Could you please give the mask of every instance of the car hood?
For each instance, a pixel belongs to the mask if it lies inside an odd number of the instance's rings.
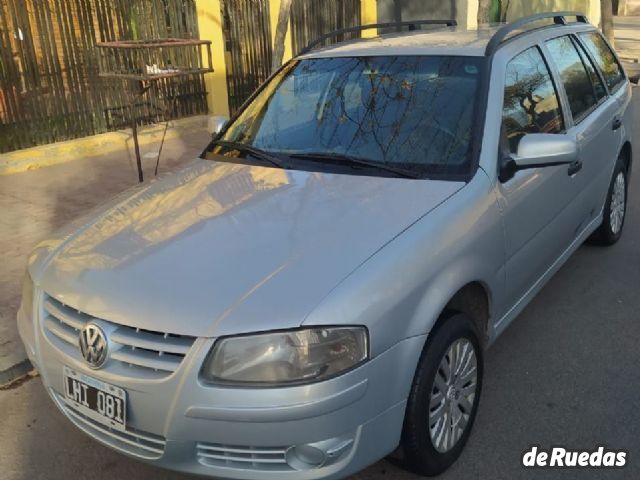
[[[200,160],[196,160],[184,169],[128,193],[44,242],[32,257],[31,270],[39,288],[68,305],[93,316],[129,326],[182,335],[215,336],[299,326],[306,316],[336,285],[384,245],[462,187],[464,183],[296,171]]]

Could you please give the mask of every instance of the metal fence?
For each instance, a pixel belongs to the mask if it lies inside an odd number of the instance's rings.
[[[98,74],[98,54],[95,47],[96,42],[166,38],[198,38],[195,0],[1,0],[0,5],[0,152],[105,132],[127,126],[131,113],[130,85],[126,82],[100,78]],[[154,102],[135,106],[142,122],[148,123],[207,112],[206,93],[202,74],[189,77],[159,81],[154,88]]]
[[[225,44],[227,75],[227,82],[229,94],[229,107],[231,112],[236,111],[242,104],[268,77],[271,71],[272,51],[269,0],[224,0],[221,4],[223,16],[223,32]]]
[[[236,111],[249,96],[267,79],[271,72],[272,50],[272,37],[269,8],[269,0],[223,0],[221,4],[223,16],[223,30],[225,45],[230,112]],[[360,25],[360,0],[293,0],[291,11],[291,31],[294,56],[298,53],[309,43],[324,34],[337,29]],[[340,41],[358,37],[359,33],[338,37],[332,41]]]
[[[335,30],[361,25],[361,13],[360,0],[293,0],[291,14],[291,27],[293,50],[294,55],[298,53],[314,40],[325,34]],[[331,40],[333,43],[360,37],[359,32],[339,36]]]

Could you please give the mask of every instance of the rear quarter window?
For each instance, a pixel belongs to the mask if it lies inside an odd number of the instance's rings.
[[[596,105],[598,101],[592,80],[589,74],[587,67],[569,36],[563,36],[546,42],[552,61],[556,64],[569,101],[571,112],[575,121],[578,122],[584,118]]]
[[[586,47],[594,58],[600,69],[610,90],[613,91],[624,82],[625,78],[622,68],[612,50],[605,41],[600,33],[597,32],[581,33],[580,37]]]

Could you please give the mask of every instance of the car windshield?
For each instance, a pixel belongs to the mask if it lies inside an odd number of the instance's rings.
[[[229,150],[231,144],[239,144],[287,159],[287,164],[310,159],[335,167],[341,158],[367,162],[369,166],[375,165],[415,172],[422,174],[461,174],[469,170],[476,98],[482,65],[481,58],[457,56],[382,56],[374,57],[315,58],[292,61],[276,75],[222,133],[207,151],[219,154]]]

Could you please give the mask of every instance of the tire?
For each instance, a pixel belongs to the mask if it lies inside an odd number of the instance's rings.
[[[610,184],[603,212],[603,219],[602,223],[594,233],[588,238],[588,243],[599,245],[610,246],[618,242],[622,234],[626,216],[628,185],[628,173],[621,159],[618,159]]]
[[[427,342],[417,369],[406,410],[401,443],[405,464],[409,469],[421,475],[436,476],[448,469],[459,457],[469,436],[475,419],[482,387],[483,365],[483,356],[474,323],[466,314],[452,313],[441,319]],[[463,373],[455,381],[456,375],[447,377],[446,367],[451,359],[461,367],[456,371]],[[454,441],[445,436],[445,432],[451,433],[451,422],[452,417],[456,426]],[[472,349],[475,360],[475,369],[471,360],[465,369]],[[464,428],[459,429],[460,421],[466,421]],[[472,399],[467,394],[473,390]],[[442,429],[443,423],[450,428]],[[467,351],[466,355],[459,353]],[[432,400],[435,406],[431,407]]]

